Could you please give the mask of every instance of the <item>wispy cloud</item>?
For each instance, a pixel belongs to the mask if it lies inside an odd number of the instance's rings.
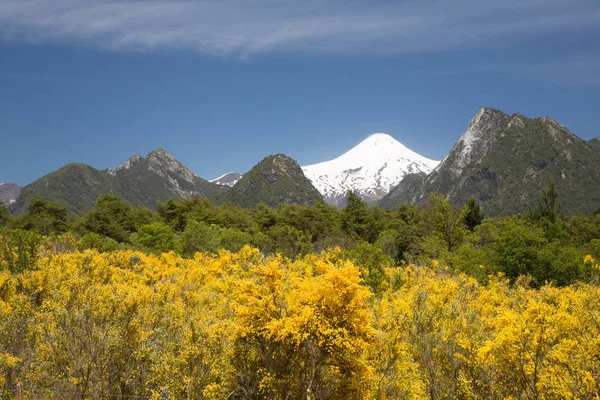
[[[243,56],[275,50],[282,51],[370,52],[396,53],[443,51],[459,48],[471,48],[514,40],[525,40],[549,33],[597,31],[600,24],[600,7],[597,0],[362,0],[128,0],[0,0],[0,39],[7,41],[39,43],[83,43],[107,49],[130,50],[184,49],[206,53]]]

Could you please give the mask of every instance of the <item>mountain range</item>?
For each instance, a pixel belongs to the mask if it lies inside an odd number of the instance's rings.
[[[154,208],[159,202],[171,199],[185,199],[196,195],[201,197],[212,198],[226,189],[221,186],[207,181],[199,177],[162,148],[151,152],[145,157],[134,155],[123,164],[117,167],[104,170],[98,170],[84,164],[69,164],[47,175],[24,187],[11,209],[15,212],[20,213],[26,208],[28,199],[34,196],[57,202],[69,210],[77,213],[86,211],[93,207],[98,196],[108,193],[118,195],[133,205]]]
[[[476,113],[447,156],[440,162],[426,158],[409,149],[389,135],[381,133],[373,134],[356,146],[335,159],[302,167],[294,160],[283,154],[268,156],[246,173],[230,172],[210,181],[201,178],[163,149],[156,150],[143,157],[135,154],[119,167],[98,170],[84,164],[69,164],[20,189],[17,185],[0,184],[0,200],[11,205],[12,212],[22,212],[33,195],[60,203],[73,212],[80,213],[92,208],[97,197],[106,193],[118,195],[134,205],[153,208],[160,202],[200,196],[217,203],[249,207],[262,203],[275,207],[282,204],[312,204],[320,200],[337,207],[343,206],[347,192],[353,190],[367,201],[385,208],[394,208],[401,204],[424,203],[432,192],[443,195],[456,205],[461,206],[471,197],[475,198],[489,217],[526,211],[533,205],[542,190],[553,180],[558,190],[563,211],[568,214],[595,212],[600,206],[600,138],[583,141],[554,119],[546,117],[532,119],[519,114],[509,115],[491,108],[483,108]]]

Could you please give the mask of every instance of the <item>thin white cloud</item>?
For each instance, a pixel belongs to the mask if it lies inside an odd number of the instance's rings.
[[[394,53],[441,51],[453,49],[488,46],[513,40],[528,40],[544,34],[563,32],[597,32],[600,25],[600,6],[597,0],[363,0],[294,0],[0,0],[0,40],[16,42],[45,43],[82,43],[106,49],[147,51],[166,49],[185,49],[204,53],[242,56],[271,51],[373,52]]]

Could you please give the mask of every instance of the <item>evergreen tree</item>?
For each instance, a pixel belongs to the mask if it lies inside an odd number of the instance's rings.
[[[373,226],[373,221],[366,202],[355,193],[352,191],[348,193],[346,200],[346,205],[342,211],[342,228],[348,235],[355,236],[371,243],[375,240],[372,230]]]
[[[462,216],[462,220],[466,227],[472,232],[474,231],[475,227],[481,224],[484,218],[484,214],[481,210],[479,205],[474,198],[470,198],[464,206]]]
[[[559,197],[558,192],[555,187],[554,180],[551,180],[549,184],[542,192],[534,209],[532,210],[531,215],[535,220],[539,220],[545,218],[553,223],[560,219],[561,213],[560,202],[558,198]]]

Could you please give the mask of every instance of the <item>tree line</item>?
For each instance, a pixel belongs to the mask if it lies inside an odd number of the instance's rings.
[[[0,225],[4,231],[4,240],[19,249],[17,269],[26,269],[42,239],[69,233],[77,237],[80,250],[92,248],[102,251],[129,249],[159,254],[173,251],[185,257],[193,257],[196,252],[216,252],[222,248],[236,253],[246,244],[259,249],[265,254],[279,254],[293,259],[297,257],[337,247],[341,248],[347,257],[370,271],[369,280],[371,288],[375,290],[385,267],[427,263],[434,258],[458,273],[466,273],[484,284],[488,275],[503,272],[512,282],[524,275],[529,276],[533,287],[539,287],[547,282],[561,286],[591,279],[592,271],[582,260],[587,254],[600,259],[600,213],[590,216],[581,215],[566,217],[561,214],[558,194],[552,184],[541,194],[539,203],[528,213],[499,218],[485,218],[478,203],[472,198],[461,208],[454,207],[445,198],[432,194],[425,206],[403,205],[392,211],[369,206],[357,195],[349,192],[345,207],[339,210],[321,203],[310,206],[283,205],[275,209],[262,204],[250,209],[215,204],[201,198],[160,203],[156,210],[133,207],[118,197],[108,194],[98,198],[94,208],[82,215],[69,214],[63,206],[37,198],[31,199],[24,215],[11,216],[6,207],[0,205]]]

